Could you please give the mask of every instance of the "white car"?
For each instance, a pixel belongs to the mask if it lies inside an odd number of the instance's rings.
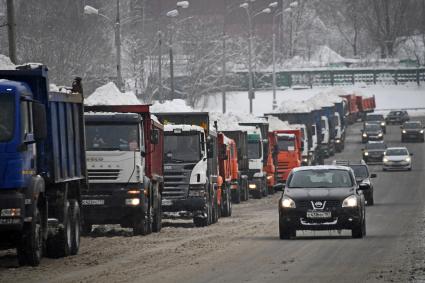
[[[406,169],[410,171],[412,168],[412,161],[411,157],[413,154],[408,151],[406,147],[388,147],[384,153],[383,162],[383,171],[389,170]]]

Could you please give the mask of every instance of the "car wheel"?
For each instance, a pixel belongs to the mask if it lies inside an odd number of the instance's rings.
[[[374,204],[374,199],[373,195],[371,196],[370,197],[367,202],[368,207],[369,206],[373,206]]]
[[[295,234],[293,229],[291,229],[280,223],[279,226],[279,235],[281,240],[286,239],[290,239]]]
[[[364,227],[365,229],[364,221],[363,221],[360,223],[355,225],[352,229],[352,238],[362,238],[364,235]]]

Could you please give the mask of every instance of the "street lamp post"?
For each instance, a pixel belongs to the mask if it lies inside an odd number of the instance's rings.
[[[253,112],[253,100],[255,97],[255,91],[253,85],[253,75],[252,60],[253,38],[253,19],[257,16],[261,14],[267,14],[271,13],[271,9],[270,8],[266,8],[257,13],[251,16],[251,12],[249,8],[249,4],[246,2],[241,4],[240,3],[240,8],[244,8],[246,10],[248,21],[249,36],[248,45],[248,67],[249,79],[248,77],[249,88],[248,92],[249,102],[250,114],[254,113]],[[256,0],[251,0],[252,3]]]
[[[14,5],[13,0],[7,0],[7,22],[8,32],[9,52],[9,57],[12,63],[17,64],[16,47],[16,29]]]
[[[272,58],[273,64],[272,62],[273,67],[272,74],[272,83],[273,95],[272,108],[274,111],[277,107],[276,94],[276,90],[277,86],[276,85],[276,40],[275,21],[275,17],[279,14],[277,13],[273,15],[272,16]],[[278,6],[278,2],[274,2],[269,4],[270,9],[271,8],[275,8]]]
[[[120,0],[116,0],[116,18],[115,22],[104,14],[99,13],[99,10],[91,6],[87,5],[84,8],[84,13],[88,15],[97,15],[102,17],[106,19],[109,23],[113,25],[114,30],[114,34],[116,54],[116,60],[117,82],[117,86],[121,91],[123,88],[123,83],[121,67],[121,41],[120,18]]]

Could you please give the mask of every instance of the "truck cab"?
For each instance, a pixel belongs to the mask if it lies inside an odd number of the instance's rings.
[[[266,173],[263,169],[264,153],[264,147],[265,147],[260,129],[254,127],[248,131],[248,157],[249,161],[248,182],[249,182],[248,187],[252,196],[256,198],[260,198],[263,196],[267,195]]]
[[[219,183],[218,172],[218,157],[217,132],[212,128],[210,128],[209,113],[203,112],[193,112],[189,113],[156,113],[156,115],[165,125],[164,145],[165,143],[164,158],[164,187],[162,204],[162,208],[166,215],[192,218],[196,227],[206,226],[218,221],[219,214],[218,197],[217,195]]]
[[[228,217],[226,216],[231,216],[232,210],[232,194],[234,195],[239,193],[239,200],[236,196],[236,200],[240,202],[240,194],[238,180],[238,173],[237,154],[235,142],[231,139],[226,136],[222,133],[218,133],[218,153],[219,176],[222,179],[218,187],[218,199],[219,205],[221,212],[221,216]]]
[[[277,154],[278,161],[277,174],[279,183],[286,183],[287,178],[291,170],[294,168],[301,166],[301,130],[280,130],[276,131],[278,144],[277,143],[278,151],[278,156]]]
[[[162,157],[163,147],[163,126],[150,115],[148,105],[139,105],[130,107],[122,106],[98,106],[86,107],[86,144],[89,181],[91,186],[89,191],[84,192],[82,202],[85,210],[83,228],[84,233],[90,233],[93,224],[118,224],[126,228],[133,228],[133,235],[144,235],[161,230],[161,193],[163,186]]]
[[[320,117],[320,125],[321,141],[319,145],[320,150],[323,157],[326,158],[332,155],[331,150],[330,126],[328,117],[324,115],[323,115],[321,116]]]

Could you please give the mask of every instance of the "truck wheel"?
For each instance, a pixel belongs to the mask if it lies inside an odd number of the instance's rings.
[[[239,185],[236,186],[238,187],[234,190],[231,191],[235,193],[232,193],[232,202],[237,203],[235,204],[239,204],[241,201],[241,189]]]
[[[35,202],[34,206],[33,219],[31,223],[24,223],[23,233],[19,244],[17,250],[18,260],[20,266],[25,265],[38,266],[41,260],[43,247],[43,241],[42,220],[37,206]]]
[[[227,199],[228,205],[229,209],[228,207],[229,215],[228,214],[229,218],[232,214],[232,205],[233,207],[232,203],[231,194],[231,189],[229,185],[228,190]]]
[[[263,196],[266,197],[268,196],[268,194],[267,181],[262,180],[262,186]]]
[[[47,243],[47,253],[48,257],[56,258],[68,256],[70,254],[72,243],[72,233],[71,220],[70,218],[71,214],[71,210],[69,201],[66,201],[63,213],[62,221],[60,223],[56,233],[48,238]]]
[[[229,217],[231,214],[231,205],[230,194],[229,196],[230,191],[229,186],[228,188],[227,184],[224,191],[225,193],[223,196],[222,201],[223,199],[222,208],[222,216],[225,217]]]
[[[206,206],[204,210],[205,210],[206,216],[204,215],[201,216],[197,215],[194,216],[193,220],[195,227],[204,227],[210,225],[212,220],[212,214],[213,208],[212,206],[211,195],[209,195],[207,200],[206,202]]]
[[[80,244],[81,229],[80,212],[79,204],[77,200],[72,200],[70,201],[71,207],[71,213],[72,211],[71,218],[71,229],[72,233],[71,240],[71,248],[70,253],[71,255],[75,255],[78,253]]]
[[[135,222],[133,226],[133,234],[136,235],[140,235],[144,236],[150,234],[152,231],[152,223],[151,219],[153,211],[152,212],[152,207],[150,204],[146,214],[144,215],[139,219],[135,219]]]
[[[157,207],[154,212],[152,227],[152,231],[156,233],[161,231],[162,225],[162,198],[161,194],[158,193],[158,197],[157,200],[158,204]]]

